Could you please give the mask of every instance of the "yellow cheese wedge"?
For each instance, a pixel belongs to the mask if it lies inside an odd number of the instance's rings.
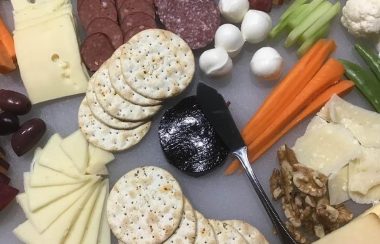
[[[380,218],[375,214],[371,213],[367,215],[357,218],[351,222],[337,230],[327,235],[321,239],[313,243],[316,244],[378,244],[380,241]]]
[[[17,238],[25,243],[32,244],[47,244],[62,243],[62,242],[69,232],[73,224],[79,215],[85,204],[91,195],[94,189],[90,189],[86,194],[83,194],[81,198],[77,201],[54,222],[47,230],[42,233],[38,232],[31,223],[29,220],[20,225],[13,231]]]
[[[71,193],[84,186],[86,182],[76,183],[78,184],[66,185],[55,186],[43,187],[30,187],[30,177],[29,173],[24,173],[24,188],[29,200],[29,208],[31,211],[35,211]]]
[[[80,175],[73,162],[72,161],[61,148],[62,138],[58,134],[54,134],[49,140],[47,144],[40,155],[39,164],[57,171],[66,175],[75,178],[79,178]]]
[[[107,214],[107,207],[105,203],[103,206],[101,221],[101,224],[98,235],[97,244],[111,244],[111,237],[110,228],[108,223]],[[107,185],[107,189],[106,194],[107,192],[105,199],[108,199],[109,193],[109,182]]]
[[[65,138],[61,143],[61,147],[74,164],[79,172],[82,174],[85,174],[86,169],[88,165],[89,158],[88,147],[88,143],[86,139],[80,130],[77,130],[77,131]]]
[[[76,244],[81,243],[81,241],[84,235],[86,227],[89,223],[90,218],[99,195],[102,185],[101,183],[98,183],[96,189],[91,196],[82,210],[79,216],[73,225],[69,233],[64,242],[66,244]]]
[[[107,179],[102,182],[102,188],[91,215],[90,219],[86,228],[84,236],[82,240],[82,243],[96,243],[98,238],[98,234],[100,229],[102,216],[103,214],[103,207],[105,203],[108,190],[108,186],[109,184],[108,179]]]
[[[328,182],[328,190],[329,194],[330,204],[335,205],[342,203],[350,199],[348,192],[348,166],[343,167],[338,173],[330,176]]]
[[[89,163],[86,172],[90,174],[97,174],[102,172],[107,164],[113,160],[114,160],[114,155],[111,153],[94,146],[91,144],[89,144]]]
[[[31,222],[38,232],[42,233],[44,231],[63,213],[69,208],[77,201],[87,192],[94,187],[95,183],[100,179],[98,178],[87,183],[87,184],[73,192],[57,200],[36,211],[32,212],[29,207],[29,200],[26,193],[20,194],[16,197],[17,201],[23,210],[28,220]]]

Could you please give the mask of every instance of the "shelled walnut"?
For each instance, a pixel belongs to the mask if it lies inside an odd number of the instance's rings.
[[[287,219],[286,225],[298,243],[309,243],[316,238],[320,238],[334,230],[339,228],[349,222],[353,217],[352,213],[342,204],[335,206],[329,204],[327,185],[328,177],[299,163],[294,152],[290,148],[285,145],[280,148],[277,154],[280,166],[280,169],[274,169],[270,181],[270,190],[275,200],[281,200],[282,208]]]

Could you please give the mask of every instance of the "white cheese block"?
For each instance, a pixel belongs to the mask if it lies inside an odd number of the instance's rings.
[[[69,208],[77,201],[88,191],[93,188],[95,184],[99,180],[92,180],[82,187],[71,193],[55,201],[36,211],[32,212],[29,207],[29,200],[26,193],[17,195],[17,201],[23,210],[28,220],[31,222],[38,232],[42,233],[44,231],[63,213]]]
[[[103,208],[106,200],[106,196],[108,191],[108,187],[109,183],[107,178],[102,183],[102,188],[98,198],[95,205],[86,229],[84,236],[82,240],[82,243],[91,244],[96,244],[97,242],[98,236],[99,230],[100,232],[101,221],[103,213]]]
[[[336,205],[344,202],[350,199],[348,192],[348,166],[344,166],[337,174],[334,174],[329,177],[328,184],[328,188],[330,203],[332,205]]]
[[[318,117],[315,117],[309,126],[304,136],[300,137],[296,142],[293,148],[299,162],[328,176],[336,173],[351,161],[360,157],[362,152],[361,147],[358,142],[347,129],[342,126],[335,124],[326,122],[322,119]]]
[[[375,147],[380,148],[380,114],[362,108],[349,103],[345,101],[339,97],[335,95],[331,99],[325,106],[318,115],[327,120],[330,121],[341,124],[349,130],[350,130],[354,137],[360,142],[362,146],[369,147]]]
[[[69,233],[64,242],[66,244],[76,244],[81,243],[81,241],[84,235],[86,227],[89,223],[90,218],[101,189],[101,183],[99,183],[90,198],[85,205],[79,216],[73,225]]]
[[[88,147],[88,143],[86,139],[80,130],[77,130],[77,131],[65,138],[61,143],[61,147],[74,164],[79,172],[82,174],[85,174],[86,169],[88,165],[89,158]]]
[[[111,153],[99,148],[94,146],[91,144],[89,144],[89,163],[86,172],[90,174],[97,174],[103,171],[106,165],[113,160],[114,160],[114,155]]]
[[[30,11],[42,9],[45,11],[48,9],[51,9],[51,11],[55,11],[54,10],[59,8],[63,5],[68,3],[70,1],[66,0],[11,0],[12,6],[13,4],[13,9],[16,14],[21,11]]]
[[[81,60],[76,33],[70,15],[62,15],[39,24],[14,32],[14,39],[17,58],[21,76],[30,98],[33,104],[62,97],[83,93],[86,91],[88,78],[83,70]]]
[[[62,242],[69,232],[73,224],[79,215],[85,204],[89,198],[92,193],[94,189],[90,189],[86,194],[83,194],[81,198],[77,201],[54,222],[47,230],[42,233],[38,232],[31,223],[29,220],[20,225],[13,231],[17,238],[25,243],[30,244],[49,244],[62,243]]]
[[[70,177],[79,178],[79,173],[72,161],[61,148],[62,138],[58,134],[54,134],[49,140],[47,144],[40,155],[39,164],[57,171],[62,173]]]
[[[24,173],[24,185],[25,193],[27,194],[29,202],[29,208],[31,211],[35,211],[71,193],[84,186],[87,182],[82,182],[77,184],[65,185],[56,186],[42,187],[30,187],[30,177],[29,173]]]
[[[101,223],[100,229],[98,234],[97,243],[98,244],[111,244],[111,237],[110,228],[108,223],[107,214],[107,208],[106,204],[104,204],[102,212]],[[105,199],[108,199],[109,193],[109,181],[107,184],[107,188],[106,195]]]
[[[327,235],[318,241],[314,242],[316,244],[378,244],[380,239],[380,221],[379,217],[375,214],[372,213],[365,216],[357,218],[351,222]]]

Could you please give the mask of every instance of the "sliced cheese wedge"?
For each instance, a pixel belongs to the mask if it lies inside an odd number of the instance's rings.
[[[85,205],[80,214],[78,218],[73,225],[69,233],[64,242],[66,244],[76,244],[80,243],[84,236],[85,231],[88,224],[96,202],[99,196],[99,194],[101,190],[102,184],[98,183],[96,189],[92,194],[90,198]]]
[[[31,211],[35,211],[71,193],[84,186],[86,182],[76,183],[78,184],[66,185],[55,186],[43,187],[30,187],[30,177],[29,173],[24,173],[24,188],[26,193],[28,197],[29,207]]]
[[[13,231],[17,238],[25,243],[32,244],[45,244],[62,243],[65,238],[69,232],[73,224],[79,215],[85,204],[91,195],[95,188],[91,188],[86,194],[83,194],[81,198],[77,201],[54,222],[47,230],[42,233],[38,232],[31,223],[29,220],[20,225]]]
[[[99,231],[97,240],[97,244],[111,244],[111,237],[110,228],[108,222],[107,215],[107,211],[106,204],[104,204],[103,207],[102,213],[100,230]],[[109,193],[109,184],[108,182],[107,187],[106,195],[105,199],[108,199]]]
[[[103,207],[105,203],[108,190],[109,183],[108,179],[107,179],[102,182],[102,188],[90,218],[89,223],[86,227],[86,230],[84,236],[82,240],[82,243],[90,244],[91,243],[97,243],[98,235],[98,234],[100,230],[102,214],[103,214]]]
[[[377,204],[375,205],[369,209],[365,211],[365,212],[360,215],[362,216],[367,215],[371,213],[372,213],[376,214],[380,219],[380,204]]]
[[[378,216],[373,213],[368,214],[368,215],[357,218],[351,222],[327,235],[318,241],[314,242],[316,244],[378,244],[380,239],[380,220]]]
[[[100,178],[92,180],[82,187],[73,192],[46,206],[36,211],[32,212],[29,207],[29,200],[26,193],[20,194],[16,197],[17,201],[23,210],[27,218],[36,229],[37,231],[41,233],[47,229],[57,218],[75,203],[79,199],[94,186],[94,184],[98,182]]]
[[[89,158],[88,147],[88,143],[86,139],[80,130],[77,130],[77,131],[67,137],[61,142],[61,146],[63,150],[69,157],[76,167],[78,171],[82,174],[85,174],[86,169],[88,165]]]
[[[300,137],[296,142],[293,148],[299,162],[328,176],[336,173],[351,161],[359,158],[362,152],[361,147],[358,142],[346,128],[332,123],[328,123],[319,117],[315,117],[309,126],[304,136]]]
[[[79,178],[79,173],[72,161],[61,148],[62,139],[59,134],[54,134],[49,140],[47,144],[40,155],[39,164],[57,171],[62,173],[70,177]]]
[[[113,160],[114,160],[114,155],[111,153],[94,146],[91,144],[89,144],[89,163],[86,172],[90,174],[97,174],[102,171],[107,164]]]
[[[343,167],[338,173],[330,176],[328,182],[328,188],[330,203],[332,205],[336,205],[344,202],[350,199],[348,191],[348,166]]]

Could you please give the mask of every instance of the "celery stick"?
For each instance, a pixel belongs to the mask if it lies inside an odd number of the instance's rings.
[[[327,25],[329,25],[331,20],[340,12],[341,6],[340,2],[338,2],[335,4],[322,16],[309,28],[302,34],[301,39],[302,41],[306,41],[311,37],[319,30],[324,26]]]
[[[289,25],[292,30],[302,23],[305,19],[309,17],[310,14],[316,10],[319,5],[326,1],[324,0],[313,0],[313,1],[306,5],[309,7],[301,14],[296,18],[292,19],[290,19]]]
[[[327,36],[328,33],[331,25],[327,24],[323,26],[320,29],[313,33],[312,37],[311,35],[307,40],[306,39],[297,51],[298,56],[303,56],[318,40],[326,36]]]
[[[300,36],[311,26],[326,12],[333,6],[330,2],[324,2],[307,17],[303,22],[290,32],[285,42],[285,47],[289,47],[296,43]]]
[[[288,28],[289,19],[291,19],[295,18],[301,14],[307,7],[307,4],[303,4],[299,6],[289,14],[287,18],[281,21],[273,28],[269,34],[270,37],[273,38],[277,37],[281,32]]]
[[[279,20],[279,22],[280,22],[285,19],[290,15],[291,15],[294,10],[299,9],[297,8],[310,0],[295,0],[281,16]]]

